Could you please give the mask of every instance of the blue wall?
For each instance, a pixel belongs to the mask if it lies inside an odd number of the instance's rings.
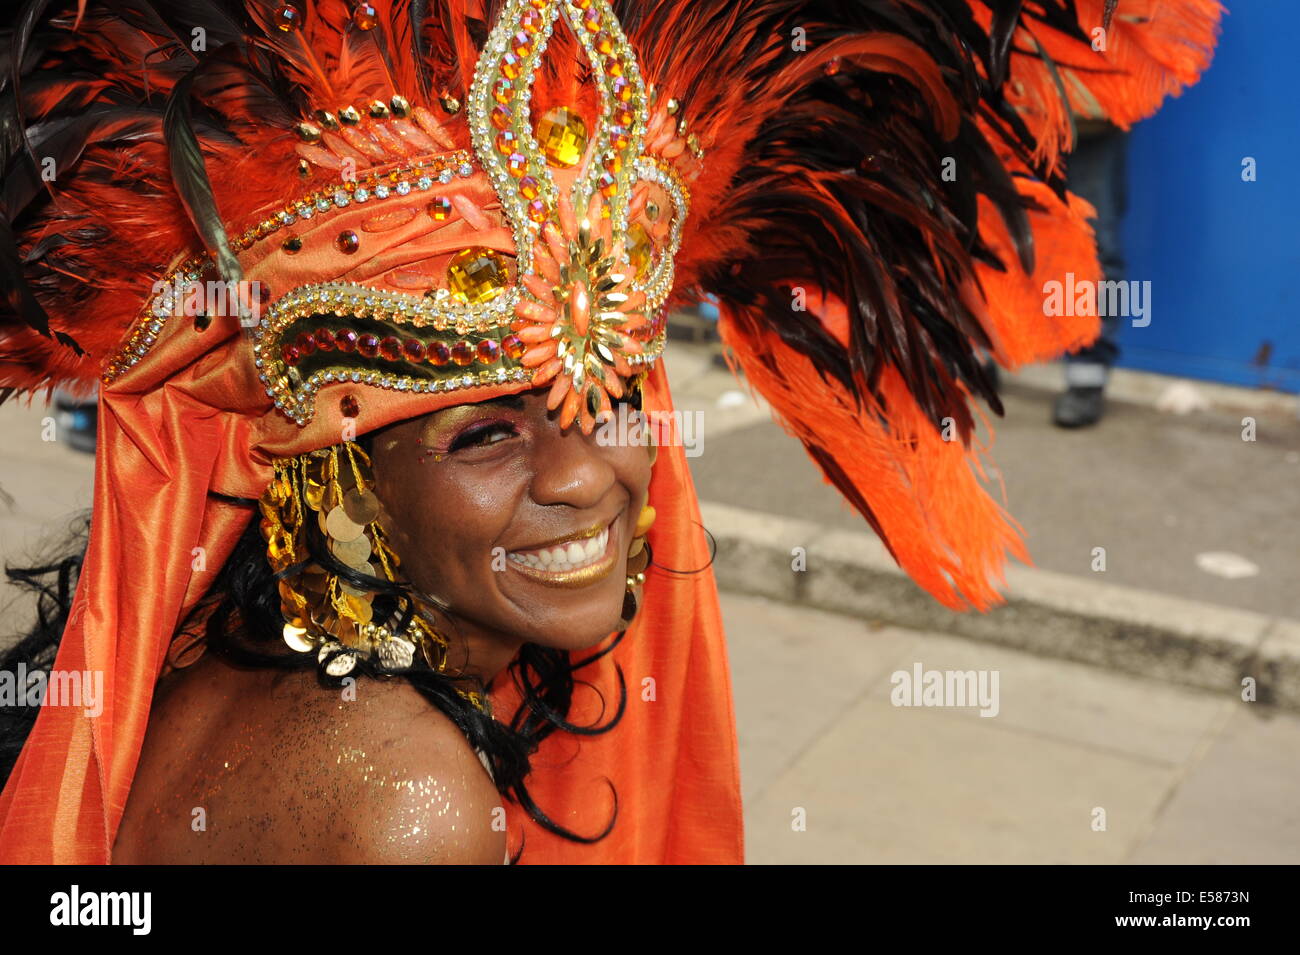
[[[1251,386],[1300,391],[1300,323],[1296,287],[1300,279],[1300,196],[1300,55],[1296,51],[1300,3],[1265,0],[1236,0],[1226,17],[1213,65],[1199,84],[1167,104],[1154,118],[1137,126],[1130,140],[1128,213],[1124,231],[1129,279],[1152,281],[1152,323],[1146,328],[1122,327],[1123,366]],[[1242,159],[1255,157],[1257,182],[1242,182]],[[1266,366],[1253,363],[1266,342],[1272,348]]]

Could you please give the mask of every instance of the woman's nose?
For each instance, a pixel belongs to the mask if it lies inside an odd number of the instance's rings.
[[[584,436],[576,423],[561,433],[558,427],[534,447],[534,468],[531,489],[533,500],[540,506],[563,504],[579,509],[594,507],[603,499],[616,480],[616,473],[603,448],[598,445],[595,434]]]

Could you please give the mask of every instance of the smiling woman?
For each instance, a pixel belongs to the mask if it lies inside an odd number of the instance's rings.
[[[117,862],[499,862],[506,838],[501,795],[518,797],[542,826],[582,842],[608,834],[613,815],[600,833],[571,834],[531,801],[524,779],[531,751],[556,728],[603,734],[616,726],[627,702],[621,686],[615,715],[601,726],[572,727],[566,720],[573,688],[567,653],[592,648],[630,623],[629,600],[653,510],[646,505],[655,446],[604,444],[576,429],[562,430],[543,392],[534,391],[449,408],[393,424],[363,439],[350,453],[371,460],[373,474],[352,489],[375,496],[367,533],[340,542],[328,520],[283,577],[271,573],[279,540],[270,532],[270,564],[258,553],[263,535],[255,521],[190,623],[203,622],[203,642],[187,627],[172,645],[176,668],[161,680],[131,795],[113,851]],[[378,596],[357,618],[304,615],[291,581],[316,579],[327,596]],[[377,613],[387,613],[390,632],[399,632],[407,608],[428,626],[418,650],[393,661],[383,651],[400,638],[388,638],[373,657],[366,652]],[[532,717],[507,726],[494,720],[483,700],[513,661]],[[291,508],[322,510],[333,490],[329,474],[317,493],[311,480],[295,489]],[[351,626],[334,653],[297,654],[309,629],[335,637]],[[296,672],[266,673],[309,663],[319,664],[317,680]],[[369,808],[361,822],[342,810],[357,799]],[[403,572],[375,577],[381,554]],[[341,687],[339,694],[321,694],[320,682]],[[204,646],[218,650],[220,661],[202,654]],[[381,679],[357,686],[362,672]],[[322,780],[321,765],[339,768]]]

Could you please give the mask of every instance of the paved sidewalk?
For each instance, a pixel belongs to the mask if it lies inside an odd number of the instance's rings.
[[[740,743],[749,863],[1300,863],[1300,718],[1268,707],[937,634],[870,625],[861,620],[725,592],[722,602],[729,643]],[[999,675],[999,713],[983,718],[977,710],[892,706],[891,673],[923,669],[996,670]],[[1105,811],[1105,831],[1092,829],[1097,808]],[[792,828],[799,809],[807,819],[804,832]]]
[[[1187,416],[1165,415],[1150,404],[1160,385],[1147,375],[1136,388],[1115,388],[1135,401],[1116,400],[1099,428],[1064,432],[1048,424],[1054,391],[1025,386],[1024,378],[1050,379],[1052,368],[1040,368],[1003,388],[1007,414],[999,423],[991,462],[985,458],[992,491],[1023,524],[1036,566],[1007,565],[1006,604],[986,614],[948,612],[902,574],[864,522],[823,479],[800,444],[782,430],[726,369],[715,365],[711,346],[676,342],[668,369],[678,409],[698,413],[691,464],[707,526],[719,544],[715,570],[722,587],[913,629],[934,630],[1192,687],[1237,694],[1244,680],[1253,683],[1259,700],[1300,712],[1300,481],[1300,425],[1290,398],[1238,389],[1207,388],[1166,378],[1169,388],[1209,400],[1208,408]],[[791,566],[795,546],[806,554],[806,566]],[[1241,440],[1246,416],[1257,440]]]

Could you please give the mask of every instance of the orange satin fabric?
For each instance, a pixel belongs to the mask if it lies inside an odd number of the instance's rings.
[[[353,392],[361,402],[357,433],[449,405],[525,389],[525,383],[479,388],[468,394],[404,394],[340,382],[320,390],[317,418],[301,429],[268,408],[254,375],[249,347],[233,325],[215,325],[201,336],[183,323],[173,323],[151,354],[126,376],[101,389],[93,516],[88,552],[55,668],[104,671],[104,709],[94,720],[75,707],[44,707],[0,799],[0,863],[107,863],[144,739],[153,689],[179,621],[209,587],[250,517],[249,511],[209,498],[208,491],[257,498],[271,477],[271,458],[338,443],[341,424],[340,397]],[[602,843],[584,847],[539,830],[516,805],[508,807],[512,848],[526,830],[525,863],[739,863],[743,855],[737,750],[726,654],[713,575],[709,571],[686,578],[650,573],[640,616],[615,655],[629,682],[629,707],[621,725],[605,737],[580,740],[558,733],[540,747],[529,789],[543,810],[582,832],[599,831],[608,813],[607,776],[617,788],[620,807],[617,829]],[[659,564],[681,570],[700,568],[709,561],[693,487],[681,447],[664,447],[656,464],[650,498],[659,515],[649,538]],[[647,382],[648,408],[672,408],[662,363]],[[578,693],[571,719],[583,724],[599,716],[599,700]],[[614,702],[612,662],[605,659],[589,677]],[[510,690],[497,695],[498,712],[510,713]],[[642,701],[644,679],[654,679],[654,701]]]
[[[641,611],[612,657],[621,667],[628,687],[628,706],[620,724],[606,735],[581,738],[559,732],[545,741],[533,761],[534,773],[527,784],[538,805],[555,820],[584,835],[599,832],[608,820],[612,800],[602,776],[614,783],[620,816],[613,832],[602,842],[583,848],[549,833],[511,806],[510,848],[517,848],[520,825],[527,836],[522,862],[643,862],[728,864],[743,862],[739,777],[729,671],[716,586],[711,568],[699,574],[670,574],[652,568],[647,575]],[[658,515],[648,537],[656,566],[685,572],[707,567],[710,559],[696,496],[682,446],[660,447],[649,495]],[[569,719],[581,725],[608,719],[617,703],[617,682],[612,661],[607,658],[576,676],[594,683],[604,697],[606,710],[594,692],[579,686]],[[645,410],[672,410],[662,362],[648,379]],[[519,697],[513,689],[493,694],[494,703],[509,713]]]

